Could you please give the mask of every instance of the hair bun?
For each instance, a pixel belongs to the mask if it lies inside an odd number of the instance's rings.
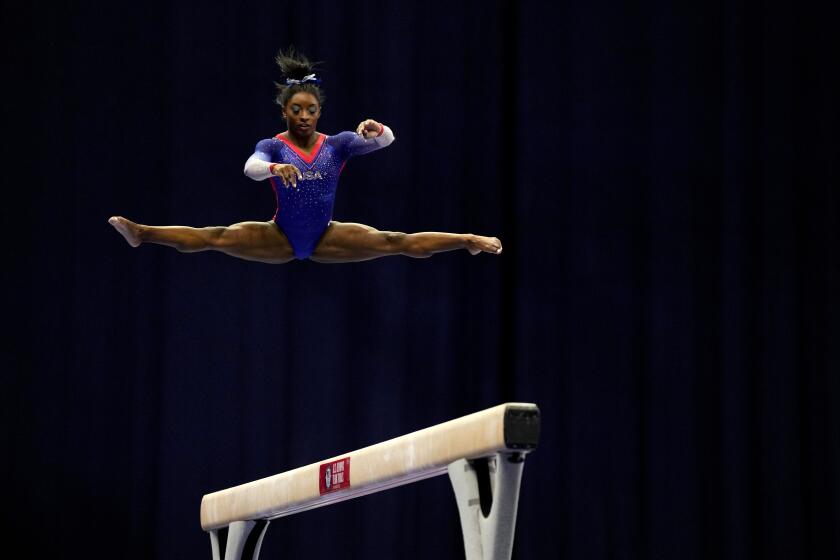
[[[307,57],[301,53],[296,51],[293,46],[284,52],[282,50],[276,55],[275,60],[285,78],[301,80],[308,75],[314,73],[316,63],[309,61]]]
[[[274,82],[278,92],[274,102],[283,107],[295,92],[306,92],[315,95],[319,103],[323,105],[324,96],[319,86],[321,79],[315,75],[315,69],[318,63],[310,61],[304,54],[298,51],[291,45],[286,51],[280,50],[274,59],[281,71],[284,79],[280,82]]]

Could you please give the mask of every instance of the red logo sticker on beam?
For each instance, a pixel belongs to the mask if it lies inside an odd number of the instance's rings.
[[[339,460],[321,464],[319,470],[319,488],[321,496],[322,495],[351,487],[350,480],[350,456]]]

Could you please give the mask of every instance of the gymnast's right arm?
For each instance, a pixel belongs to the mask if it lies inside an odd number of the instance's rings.
[[[244,174],[255,181],[262,181],[274,175],[280,177],[286,187],[290,181],[296,187],[296,180],[302,177],[299,170],[295,166],[290,164],[272,163],[270,154],[271,152],[271,140],[262,140],[257,145],[254,154],[249,157],[245,164],[244,170]]]
[[[271,167],[271,163],[272,143],[270,139],[260,140],[256,146],[254,154],[246,161],[244,171],[245,175],[256,181],[261,181],[266,179],[273,175]]]

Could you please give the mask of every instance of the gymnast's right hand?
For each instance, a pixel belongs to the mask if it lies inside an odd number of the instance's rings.
[[[296,189],[297,180],[302,179],[302,175],[298,168],[291,164],[283,164],[275,163],[270,166],[270,170],[273,175],[280,177],[285,187],[288,188],[290,182]]]

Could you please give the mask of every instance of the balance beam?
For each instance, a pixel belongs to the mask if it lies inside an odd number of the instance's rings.
[[[541,416],[536,405],[527,403],[506,403],[497,406],[364,448],[265,478],[205,495],[202,499],[200,514],[202,530],[209,531],[214,560],[257,560],[268,521],[447,473],[455,491],[463,532],[467,560],[509,560],[512,550],[519,486],[525,454],[537,447]]]

